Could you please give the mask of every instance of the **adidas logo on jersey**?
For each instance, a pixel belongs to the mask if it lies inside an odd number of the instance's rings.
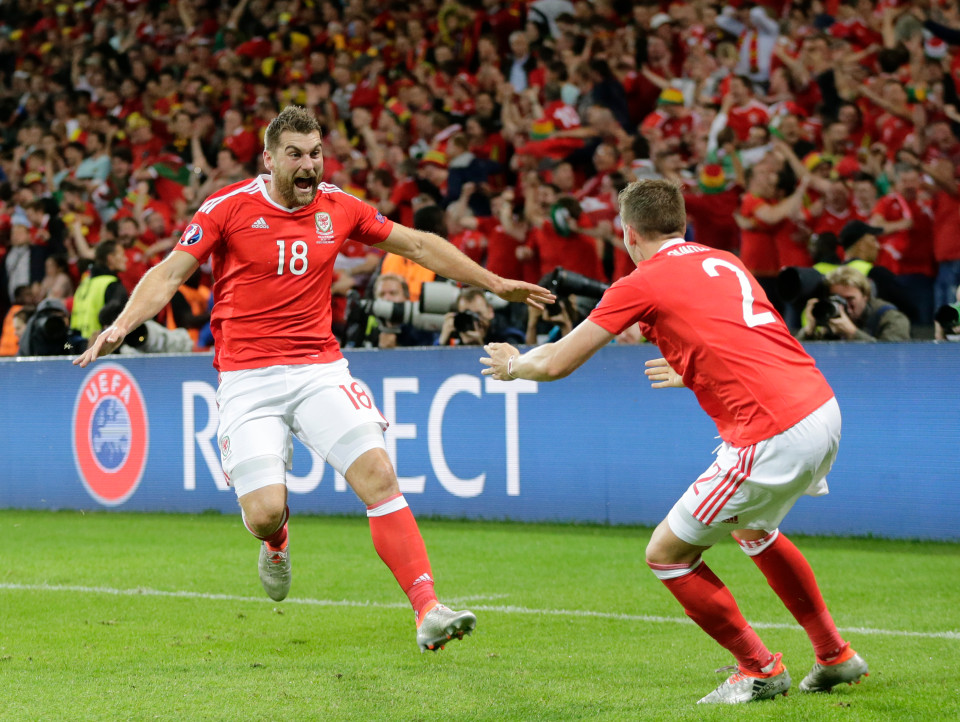
[[[269,229],[269,226],[266,222],[263,217],[259,217],[257,221],[252,224],[251,228],[258,229]]]

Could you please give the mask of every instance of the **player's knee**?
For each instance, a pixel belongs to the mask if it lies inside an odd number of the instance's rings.
[[[348,481],[361,500],[368,505],[375,504],[399,493],[399,486],[395,471],[386,453],[376,450],[371,450],[360,457],[350,468],[346,476]]]
[[[664,542],[664,535],[661,528],[662,524],[654,530],[645,550],[645,560],[648,565],[659,565],[670,564],[675,561],[670,554],[668,549]]]
[[[678,537],[670,528],[668,523],[665,519],[654,531],[647,545],[645,552],[645,558],[648,565],[655,570],[659,567],[682,565],[688,565],[697,560],[705,547],[698,547],[685,542]]]
[[[268,536],[278,530],[283,522],[285,515],[285,506],[260,502],[256,502],[249,505],[244,505],[243,515],[246,525],[258,536]]]
[[[237,491],[245,523],[251,531],[261,537],[275,532],[283,522],[286,505],[285,469],[283,460],[275,456],[265,456],[242,462],[233,469],[231,479]]]
[[[648,566],[651,565],[659,565],[671,563],[670,561],[663,552],[662,549],[652,538],[645,550],[645,560]]]
[[[365,484],[367,493],[377,501],[387,498],[399,492],[399,486],[394,469],[388,458],[379,458],[372,464],[367,466]]]

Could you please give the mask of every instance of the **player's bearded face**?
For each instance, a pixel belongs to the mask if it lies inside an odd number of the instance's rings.
[[[323,158],[319,134],[306,135],[285,133],[281,139],[280,147],[276,154],[271,155],[271,182],[274,192],[282,204],[289,208],[301,207],[312,202],[316,195],[323,171]]]

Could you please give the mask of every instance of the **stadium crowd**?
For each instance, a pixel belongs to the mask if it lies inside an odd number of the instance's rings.
[[[634,179],[667,178],[683,185],[690,239],[739,254],[795,331],[804,337],[874,339],[870,308],[903,313],[897,337],[932,337],[936,309],[955,303],[960,272],[960,99],[960,14],[954,2],[839,0],[745,2],[586,0],[424,0],[415,4],[366,0],[240,0],[236,3],[136,0],[5,0],[0,27],[0,313],[4,319],[0,355],[76,352],[114,314],[142,275],[174,246],[201,202],[214,191],[264,171],[261,154],[265,125],[288,103],[316,112],[324,127],[324,179],[365,200],[391,219],[437,232],[498,275],[538,282],[560,266],[579,304],[566,302],[528,322],[524,309],[498,309],[503,325],[534,341],[568,330],[601,289],[634,268],[622,245],[616,194]],[[372,296],[377,274],[397,274],[406,284],[395,298],[416,300],[432,274],[361,243],[347,242],[338,261],[335,310],[344,345],[363,345],[375,320],[362,324],[359,337],[349,337],[348,296]],[[203,267],[152,325],[127,344],[145,350],[180,349],[185,327],[196,350],[209,347],[210,274]],[[866,298],[856,312],[825,278],[803,274],[800,292],[787,292],[780,278],[783,268],[814,268],[825,277],[843,265],[843,283]],[[814,334],[810,298],[833,293],[832,311]],[[444,342],[471,342],[451,332],[448,318]]]

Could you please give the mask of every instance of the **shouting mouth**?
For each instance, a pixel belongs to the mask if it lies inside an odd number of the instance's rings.
[[[294,184],[299,191],[312,191],[317,185],[315,176],[302,176],[294,178]]]

